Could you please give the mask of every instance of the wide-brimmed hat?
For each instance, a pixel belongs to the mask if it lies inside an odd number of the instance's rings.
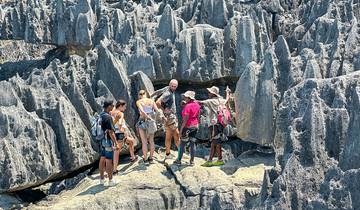
[[[208,92],[217,96],[219,96],[219,88],[215,86],[210,87],[212,88],[207,88]]]
[[[197,94],[193,91],[187,91],[182,95],[185,97],[195,100],[195,94]]]

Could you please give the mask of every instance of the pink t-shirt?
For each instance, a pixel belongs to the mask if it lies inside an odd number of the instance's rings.
[[[185,106],[182,111],[182,120],[187,114],[189,116],[188,120],[186,124],[186,127],[191,127],[198,126],[199,122],[198,118],[200,113],[200,106],[197,102],[191,101],[185,105]]]

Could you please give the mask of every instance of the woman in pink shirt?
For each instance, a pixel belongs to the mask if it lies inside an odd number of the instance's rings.
[[[198,129],[199,123],[200,105],[196,102],[195,101],[195,92],[193,91],[186,91],[183,95],[186,104],[183,108],[182,113],[182,123],[180,131],[181,136],[180,140],[180,145],[178,151],[178,158],[174,161],[174,165],[175,164],[181,165],[181,160],[184,152],[185,146],[189,141],[190,145],[190,165],[194,165],[195,145],[196,139],[195,137]]]

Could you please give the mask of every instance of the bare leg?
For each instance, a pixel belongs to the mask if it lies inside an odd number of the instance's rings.
[[[146,133],[143,129],[139,129],[139,132],[142,143],[143,161],[144,160],[148,159],[147,158],[147,144]]]
[[[106,171],[108,175],[109,180],[112,180],[112,175],[113,165],[112,160],[108,159],[106,159]]]
[[[154,134],[150,135],[149,136],[150,150],[150,158],[153,158],[153,156],[155,149],[154,138]]]
[[[103,179],[104,179],[105,165],[105,161],[106,163],[105,158],[106,157],[101,157],[99,163],[100,178]]]
[[[134,150],[135,139],[131,137],[127,137],[126,142],[129,146],[129,150],[130,154],[132,160],[135,159]]]
[[[122,142],[118,141],[119,147],[121,149],[117,149],[114,151],[113,164],[114,170],[113,168],[114,173],[117,169],[117,168],[119,161],[119,156],[122,146]]]

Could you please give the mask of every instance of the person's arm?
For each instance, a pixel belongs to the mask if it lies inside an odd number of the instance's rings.
[[[161,96],[158,100],[157,98],[155,105],[156,103],[157,108],[161,108],[162,110],[161,102],[162,104],[162,101]]]
[[[162,104],[163,103],[167,100],[164,99],[168,99],[169,95],[169,92],[168,91],[164,91],[162,95],[156,100],[156,103],[157,107],[162,109],[163,111]]]
[[[116,138],[114,130],[108,130],[108,133],[114,145],[116,145],[118,147],[116,140]]]
[[[185,114],[183,120],[182,119],[182,124],[180,130],[180,132],[179,132],[181,136],[183,129],[184,129],[189,118],[189,114]]]
[[[201,105],[203,105],[208,106],[209,102],[210,99],[206,99],[206,100],[199,101],[195,101],[197,102]]]
[[[231,90],[227,85],[226,92],[226,99],[225,97],[226,103],[225,101],[226,105],[229,101],[231,96]]]
[[[115,125],[121,120],[123,120],[121,119],[125,117],[124,116],[120,111],[115,117],[113,121],[113,125]]]
[[[114,145],[117,147],[115,148],[119,148],[117,143],[116,140],[115,131],[113,123],[112,117],[109,117],[109,118],[105,120],[105,127],[107,128],[106,131]]]
[[[153,107],[156,112],[159,112],[159,109],[157,103],[153,102]],[[160,104],[160,106],[161,106],[161,105]]]

